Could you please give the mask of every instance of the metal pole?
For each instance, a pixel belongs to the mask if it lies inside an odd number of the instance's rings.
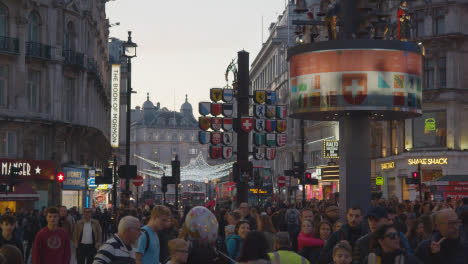
[[[419,163],[418,166],[418,171],[419,181],[418,179],[419,190],[420,202],[424,201],[423,200],[422,195],[423,190],[422,189],[422,182],[421,167],[421,163]]]
[[[128,74],[127,79],[127,100],[126,129],[126,165],[130,165],[130,135],[131,113],[131,95],[132,91],[131,84],[131,58],[127,58],[127,70]],[[126,176],[125,174],[125,202],[124,206],[127,207],[130,205],[130,181],[127,174]]]
[[[117,208],[117,176],[116,178],[117,172],[117,159],[115,155],[113,157],[113,185],[112,194],[113,208]]]
[[[304,119],[301,119],[300,121],[301,145],[301,162],[304,166],[304,170],[305,170],[305,166],[304,162],[305,156],[305,131]],[[305,171],[302,171],[302,176],[301,174],[302,180],[302,207],[304,208],[306,203],[306,199],[305,180]]]

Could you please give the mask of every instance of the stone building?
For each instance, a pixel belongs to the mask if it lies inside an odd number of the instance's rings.
[[[107,41],[109,33],[105,10],[105,1],[67,0],[1,0],[0,5],[0,154],[1,159],[20,160],[49,160],[54,164],[46,176],[50,180],[42,180],[31,177],[27,181],[39,195],[35,207],[62,203],[59,186],[55,182],[55,173],[66,167],[101,168],[106,165],[111,151],[109,143],[109,66]],[[85,170],[83,170],[76,187],[73,192],[62,191],[63,196],[69,195],[74,197],[69,205],[81,206],[84,199],[83,192]]]

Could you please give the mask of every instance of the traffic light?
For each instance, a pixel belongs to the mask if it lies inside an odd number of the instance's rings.
[[[318,185],[318,179],[312,178],[312,174],[310,172],[306,172],[304,175],[304,184],[313,185]]]
[[[161,178],[162,192],[165,193],[167,192],[167,184],[169,184],[168,179],[170,177],[164,176],[162,177]]]
[[[419,184],[420,182],[420,173],[416,171],[411,173],[411,177],[410,178],[406,178],[406,183],[409,184]]]
[[[121,178],[128,179],[133,179],[137,177],[137,166],[135,165],[120,165],[118,171],[119,177]]]
[[[174,182],[174,184],[179,184],[180,182],[180,160],[179,162],[178,157],[176,154],[175,160],[171,161],[172,171],[172,175]]]
[[[294,177],[297,178],[301,179],[304,174],[305,170],[305,164],[301,162],[294,162],[293,165]]]

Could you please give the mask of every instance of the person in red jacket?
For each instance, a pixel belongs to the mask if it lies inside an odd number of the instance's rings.
[[[47,209],[46,216],[47,226],[40,230],[36,236],[34,242],[32,260],[33,264],[47,264],[51,263],[62,264],[70,264],[71,253],[70,246],[70,239],[66,231],[58,226],[59,218],[59,212],[57,208],[53,207]]]
[[[299,254],[310,261],[310,263],[315,263],[318,259],[320,251],[324,244],[324,241],[320,239],[313,236],[313,232],[314,228],[312,223],[308,220],[303,220],[301,227],[301,231],[298,236],[298,246]]]

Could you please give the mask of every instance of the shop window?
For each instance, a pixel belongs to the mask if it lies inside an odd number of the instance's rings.
[[[0,106],[6,106],[7,99],[8,79],[8,66],[4,65],[0,65]]]
[[[433,34],[436,35],[440,35],[445,34],[445,10],[441,8],[434,10],[433,23]]]
[[[425,87],[427,89],[433,89],[434,87],[434,62],[433,60],[429,58],[425,58],[424,61],[424,69]]]
[[[446,147],[447,123],[446,111],[435,111],[433,112],[426,112],[420,117],[413,119],[413,144],[414,148],[429,148]]]
[[[40,72],[36,71],[29,71],[28,74],[27,88],[28,96],[29,109],[32,111],[39,111],[39,107],[40,83]]]
[[[438,74],[439,88],[445,88],[446,86],[446,57],[444,57],[438,59]]]

